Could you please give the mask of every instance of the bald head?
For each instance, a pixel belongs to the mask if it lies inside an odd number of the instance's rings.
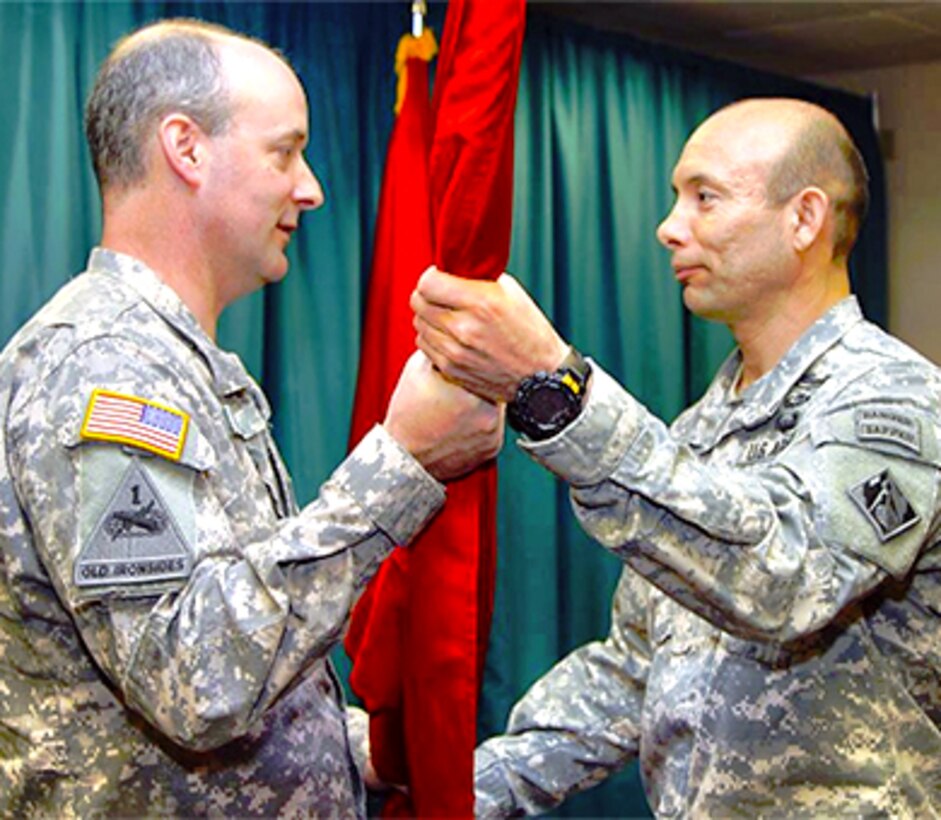
[[[149,25],[120,40],[100,69],[85,109],[85,128],[96,176],[102,191],[115,187],[126,188],[142,181],[146,175],[146,141],[154,126],[166,115],[173,112],[187,114],[207,135],[214,136],[225,132],[232,118],[236,100],[224,54],[234,47],[263,50],[287,66],[282,56],[262,43],[221,26],[196,20],[173,19]]]
[[[813,186],[821,189],[827,194],[833,219],[833,258],[840,261],[848,258],[868,208],[868,175],[862,157],[846,130],[836,117],[821,107],[800,99],[746,99],[720,110],[706,121],[698,131],[713,132],[720,129],[729,143],[729,150],[748,150],[766,166],[766,196],[771,204],[779,206],[804,189]]]

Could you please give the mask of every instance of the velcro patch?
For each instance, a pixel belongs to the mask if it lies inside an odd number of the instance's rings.
[[[142,398],[100,389],[95,389],[89,402],[80,434],[83,439],[107,441],[128,444],[165,457],[173,461],[178,461],[182,453],[189,424],[188,414]]]
[[[82,549],[75,566],[74,581],[78,587],[142,584],[157,581],[188,577],[192,567],[191,554],[170,509],[137,458],[131,461],[112,497]]]
[[[900,410],[889,407],[869,406],[856,408],[854,416],[856,438],[860,441],[881,441],[893,443],[920,455],[922,450],[921,429],[918,420]]]
[[[914,526],[920,519],[917,514],[892,477],[887,468],[847,490],[849,495],[873,526],[880,540],[884,543]]]

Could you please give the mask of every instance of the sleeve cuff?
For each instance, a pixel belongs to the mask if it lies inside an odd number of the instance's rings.
[[[522,438],[517,443],[530,457],[573,486],[584,486],[596,484],[609,477],[620,464],[637,438],[647,413],[646,409],[592,360],[592,380],[587,402],[580,416],[560,433],[552,438],[537,442]]]
[[[347,729],[351,753],[355,765],[362,779],[366,780],[367,764],[370,758],[369,717],[364,710],[356,706],[349,705],[346,709]]]
[[[397,544],[404,545],[411,541],[441,507],[445,500],[444,487],[431,476],[381,425],[377,424],[363,438],[334,474],[334,478],[341,487],[354,498],[383,531]]]
[[[475,798],[474,815],[477,820],[491,820],[508,817],[514,814],[512,796],[507,788],[499,770],[499,760],[485,745],[476,747],[474,761],[475,783],[474,782]]]

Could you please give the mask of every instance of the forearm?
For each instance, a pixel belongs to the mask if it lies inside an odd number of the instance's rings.
[[[486,817],[508,816],[519,811],[531,814],[547,811],[570,795],[598,782],[620,768],[637,754],[642,687],[617,668],[617,662],[606,645],[598,643],[585,646],[552,669],[514,707],[505,734],[489,739],[478,748],[475,758],[476,815]]]
[[[499,817],[521,812],[536,813],[548,810],[572,794],[599,782],[638,755],[645,688],[651,654],[646,633],[647,605],[651,586],[630,570],[624,570],[613,600],[611,631],[607,639],[582,646],[563,659],[534,684],[512,709],[505,734],[489,739],[478,748],[475,763],[476,814],[485,817]]]
[[[847,602],[865,593],[885,577],[877,567],[848,552],[834,552],[817,531],[818,505],[797,472],[780,463],[752,471],[707,463],[683,443],[677,441],[666,427],[599,369],[585,413],[562,436],[545,443],[525,445],[535,457],[572,485],[572,498],[579,520],[589,534],[658,586],[714,623],[745,636],[785,640],[827,624]]]

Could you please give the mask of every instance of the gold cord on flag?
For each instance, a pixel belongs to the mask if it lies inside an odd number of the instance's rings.
[[[405,98],[407,87],[407,59],[418,58],[428,62],[437,54],[438,48],[437,43],[431,29],[425,27],[420,36],[416,37],[411,34],[406,34],[401,37],[398,44],[395,57],[395,71],[398,77],[394,110],[397,116]]]

